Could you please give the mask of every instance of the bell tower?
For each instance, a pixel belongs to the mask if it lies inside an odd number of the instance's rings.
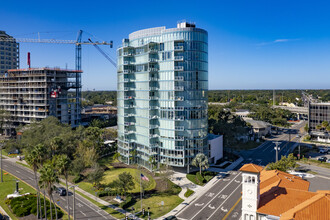
[[[263,167],[253,164],[246,164],[239,170],[242,171],[242,220],[256,220],[257,218],[257,211],[259,203],[260,197],[260,173],[262,169],[263,171]]]

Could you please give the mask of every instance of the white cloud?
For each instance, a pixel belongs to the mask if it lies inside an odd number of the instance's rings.
[[[262,46],[269,45],[273,44],[282,43],[294,41],[300,40],[298,39],[276,39],[276,40],[269,42],[263,42],[256,45],[258,46]]]

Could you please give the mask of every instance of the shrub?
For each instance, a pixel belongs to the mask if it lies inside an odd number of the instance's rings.
[[[196,176],[197,180],[201,183],[204,183],[205,181],[204,177],[198,172],[197,171]]]
[[[80,175],[75,176],[73,180],[74,183],[78,183],[82,181],[84,179],[83,175],[79,174]]]
[[[194,191],[188,188],[184,195],[186,198],[187,198],[194,193]]]
[[[131,196],[127,196],[124,202],[122,202],[119,206],[123,209],[125,209],[129,207],[135,203],[136,202]]]

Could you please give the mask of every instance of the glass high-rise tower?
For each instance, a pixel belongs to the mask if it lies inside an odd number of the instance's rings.
[[[207,132],[208,128],[207,109],[208,87],[208,35],[205,30],[198,28],[193,23],[181,22],[174,28],[168,29],[161,27],[146,29],[134,32],[129,35],[129,39],[123,39],[123,45],[117,50],[118,62],[118,92],[117,96],[118,114],[118,150],[121,156],[121,160],[127,164],[136,163],[150,169],[157,164],[161,163],[170,165],[174,167],[188,167],[196,154],[201,153],[208,155]]]

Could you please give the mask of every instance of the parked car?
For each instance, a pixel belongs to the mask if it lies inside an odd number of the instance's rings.
[[[56,189],[56,193],[57,193],[61,196],[66,196],[67,193],[65,188],[63,187],[59,187]]]
[[[325,154],[328,153],[328,149],[326,148],[321,148],[319,151],[319,153]]]
[[[324,157],[320,157],[319,156],[318,161],[325,162],[327,161],[327,157],[326,157],[322,156]]]
[[[330,163],[330,158],[325,162]]]
[[[176,216],[170,216],[165,218],[163,219],[165,220],[177,220]]]

